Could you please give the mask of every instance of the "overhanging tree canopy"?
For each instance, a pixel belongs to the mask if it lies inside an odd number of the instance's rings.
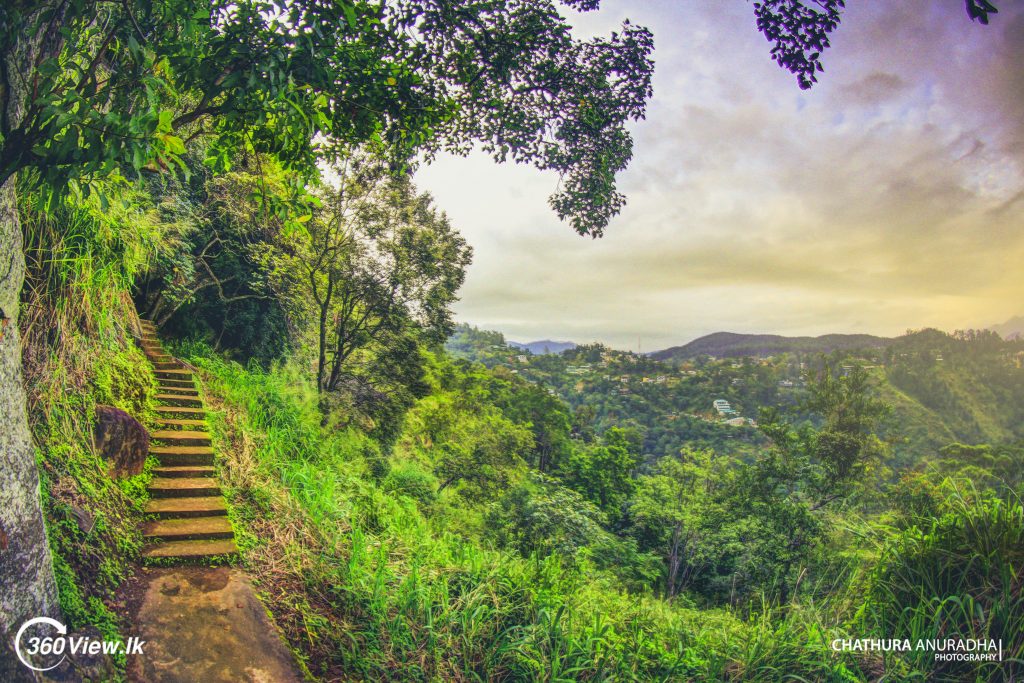
[[[499,160],[511,159],[560,173],[563,181],[550,203],[581,234],[599,235],[624,202],[613,181],[631,157],[631,141],[625,122],[642,118],[651,90],[651,33],[628,22],[608,39],[576,40],[554,1],[451,2],[444,0],[393,0],[386,2],[287,0],[175,0],[22,2],[0,8],[1,48],[6,56],[8,79],[24,79],[20,87],[3,88],[5,110],[20,96],[23,116],[0,121],[0,183],[24,167],[34,169],[41,185],[89,192],[92,178],[174,165],[189,137],[210,136],[211,164],[226,167],[232,150],[242,146],[273,155],[289,166],[313,174],[317,160],[353,143],[378,140],[400,163],[418,152],[467,151],[476,142]],[[566,0],[560,4],[583,10],[597,7],[595,0]],[[32,36],[36,50],[18,50]]]

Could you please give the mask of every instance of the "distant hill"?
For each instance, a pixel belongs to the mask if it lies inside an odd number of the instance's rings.
[[[864,334],[832,334],[815,337],[790,337],[766,334],[741,334],[726,332],[720,332],[701,337],[685,345],[670,348],[649,354],[655,360],[672,360],[692,358],[702,355],[718,357],[766,356],[789,352],[814,353],[827,353],[837,350],[848,350],[866,348],[884,348],[892,343],[893,339]]]
[[[997,333],[1005,340],[1020,339],[1024,338],[1024,316],[1015,316],[1004,323],[997,325],[992,325],[989,329]]]
[[[567,350],[575,349],[578,346],[572,342],[563,342],[548,340],[523,343],[508,341],[507,344],[512,347],[523,350],[527,350],[534,355],[555,354],[561,353]]]

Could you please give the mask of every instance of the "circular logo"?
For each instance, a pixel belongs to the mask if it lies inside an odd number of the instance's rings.
[[[18,658],[26,667],[38,671],[47,671],[60,665],[65,660],[63,655],[67,630],[66,626],[57,620],[46,617],[36,617],[24,623],[17,632],[14,643]],[[26,659],[22,650],[22,637],[27,629],[38,624],[43,624],[53,627],[61,636],[57,638],[47,637],[43,638],[35,637],[29,638],[29,643],[26,650],[29,655],[62,655],[59,661],[51,666],[41,668],[35,666]]]

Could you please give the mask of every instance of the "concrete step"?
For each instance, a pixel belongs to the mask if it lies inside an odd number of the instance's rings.
[[[202,497],[187,497],[151,499],[147,505],[145,512],[161,519],[189,518],[211,516],[223,516],[228,513],[223,496],[204,496]]]
[[[211,438],[209,432],[178,430],[154,430],[150,435],[152,439],[164,442],[172,446],[209,446],[211,442]]]
[[[143,523],[142,528],[142,533],[145,540],[162,540],[166,541],[181,540],[233,539],[233,531],[229,520],[224,516],[210,516],[203,517],[156,520]]]
[[[196,396],[184,396],[176,394],[158,393],[155,397],[157,401],[171,407],[202,407],[202,401]]]
[[[161,361],[155,361],[150,358],[150,363],[154,366],[154,370],[157,372],[178,369],[182,367],[177,360]]]
[[[151,445],[149,451],[150,455],[156,457],[162,466],[212,465],[214,456],[214,448],[207,446],[165,446]]]
[[[148,490],[152,498],[192,497],[213,496],[221,496],[220,487],[216,480],[208,477],[194,478],[154,477],[149,484]]]
[[[154,419],[155,424],[162,429],[171,430],[176,427],[183,430],[198,431],[208,431],[208,425],[206,421],[202,419],[188,419],[168,418]]]
[[[168,478],[196,478],[211,477],[215,476],[216,472],[215,468],[211,465],[177,465],[173,466],[161,466],[155,469],[153,473],[155,477]]]
[[[233,540],[226,539],[224,540],[186,540],[159,542],[143,549],[142,554],[144,559],[179,559],[183,561],[204,559],[214,556],[235,555],[239,551]]]

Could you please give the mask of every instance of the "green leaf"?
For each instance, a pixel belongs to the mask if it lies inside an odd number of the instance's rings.
[[[342,7],[344,13],[348,24],[349,24],[350,28],[355,29],[357,21],[356,15],[353,6],[345,2]]]

